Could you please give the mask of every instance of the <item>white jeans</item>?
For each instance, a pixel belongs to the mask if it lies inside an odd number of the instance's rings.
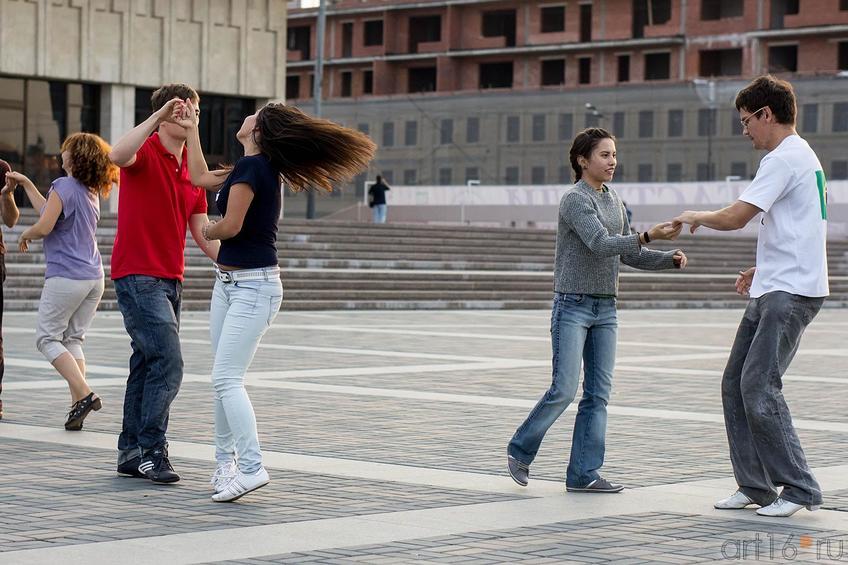
[[[214,359],[212,382],[215,393],[215,432],[216,460],[220,463],[237,459],[240,472],[254,474],[263,465],[257,432],[255,414],[244,385],[245,374],[254,356],[261,338],[273,322],[280,308],[283,292],[281,280],[277,274],[268,280],[225,283],[217,279],[213,292],[210,315],[210,329]]]
[[[92,322],[104,291],[104,279],[84,280],[69,279],[64,277],[51,277],[45,280],[39,304],[36,333],[36,348],[51,362],[68,351],[75,359],[84,359],[82,347],[86,332]]]

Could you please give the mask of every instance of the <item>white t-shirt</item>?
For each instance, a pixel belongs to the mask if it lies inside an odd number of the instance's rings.
[[[783,291],[808,297],[823,297],[829,295],[826,247],[826,180],[819,160],[806,141],[797,135],[790,135],[762,159],[754,180],[738,198],[763,210],[758,234],[756,268],[750,292],[751,297],[756,298],[773,291]]]

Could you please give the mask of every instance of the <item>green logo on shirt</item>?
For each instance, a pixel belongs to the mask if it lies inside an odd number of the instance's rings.
[[[821,169],[815,172],[819,196],[822,219],[827,220],[827,211],[826,207],[827,201],[827,184],[825,174]]]

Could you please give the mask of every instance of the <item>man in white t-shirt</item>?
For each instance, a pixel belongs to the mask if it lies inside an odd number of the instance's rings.
[[[757,245],[756,266],[739,273],[735,290],[751,297],[740,324],[722,380],[722,402],[732,464],[739,491],[714,505],[720,509],[739,509],[758,504],[757,515],[789,517],[802,508],[815,511],[822,503],[821,490],[808,465],[782,393],[782,377],[797,350],[805,328],[817,314],[829,292],[826,251],[826,179],[817,156],[795,130],[797,102],[791,84],[770,76],[758,77],[737,95],[735,103],[744,131],[756,149],[767,150],[754,179],[733,204],[718,211],[686,211],[674,221],[689,224],[693,233],[700,225],[723,231],[738,230],[761,213]]]

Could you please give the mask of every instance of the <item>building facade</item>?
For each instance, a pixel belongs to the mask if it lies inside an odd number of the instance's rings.
[[[461,184],[474,179],[486,184],[551,184],[571,181],[566,151],[576,130],[599,124],[619,137],[619,180],[631,182],[709,180],[752,176],[762,155],[751,150],[732,103],[736,92],[752,77],[769,71],[792,81],[799,96],[799,132],[815,146],[831,179],[848,178],[848,157],[840,144],[848,130],[848,0],[527,0],[519,2],[468,0],[338,0],[329,4],[325,38],[324,115],[369,133],[381,148],[370,175],[382,173],[392,184]],[[316,49],[316,8],[298,8],[294,1],[288,17],[286,98],[311,109],[312,73]]]
[[[150,114],[150,94],[163,83],[182,82],[193,86],[201,95],[201,130],[210,160],[231,161],[241,153],[234,136],[245,116],[267,100],[284,98],[286,10],[286,0],[0,0],[0,157],[28,175],[44,190],[61,173],[56,156],[66,135],[79,131],[95,132],[111,143]],[[110,198],[109,208],[115,209],[116,198]]]

